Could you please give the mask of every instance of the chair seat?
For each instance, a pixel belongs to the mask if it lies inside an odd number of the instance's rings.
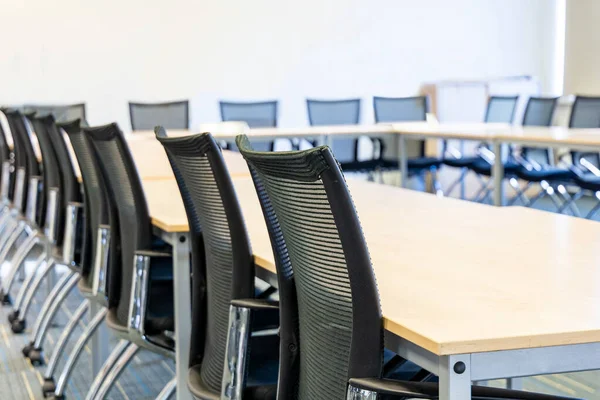
[[[443,161],[444,164],[451,167],[458,168],[466,168],[470,167],[473,163],[479,160],[481,160],[481,156],[468,156],[470,157],[454,158],[445,158]]]
[[[279,337],[275,335],[262,336],[252,337],[250,343],[250,352],[249,363],[247,369],[246,387],[243,396],[244,399],[259,400],[275,400],[277,392],[276,386],[278,375]],[[188,386],[193,396],[197,399],[220,400],[220,394],[213,391],[206,387],[201,376],[201,365],[195,365],[189,369],[188,376]]]
[[[376,170],[380,165],[379,160],[368,160],[364,161],[360,161],[342,162],[340,163],[341,169],[345,172],[370,172]]]
[[[434,167],[438,167],[442,165],[442,160],[434,157],[419,157],[417,158],[412,158],[407,160],[407,164],[408,168],[411,173]],[[381,160],[381,168],[386,169],[399,169],[399,165],[397,160]]]
[[[485,160],[480,158],[472,163],[469,168],[478,174],[487,176],[491,176],[491,174],[493,167],[490,163]],[[505,175],[515,174],[516,170],[520,168],[519,164],[513,161],[509,161],[504,164],[504,171]]]
[[[575,176],[575,183],[583,189],[594,191],[600,191],[600,177],[596,176],[592,174],[584,174],[586,175]]]
[[[569,170],[556,167],[549,167],[545,169],[541,170],[529,170],[523,167],[521,167],[515,171],[516,175],[521,179],[532,182],[551,181],[571,181],[576,176],[573,172]]]

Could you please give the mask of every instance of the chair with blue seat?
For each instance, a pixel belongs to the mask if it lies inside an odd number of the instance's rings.
[[[395,98],[375,96],[373,100],[375,123],[410,122],[421,121],[425,122],[428,110],[428,99],[424,96]],[[432,177],[432,183],[436,194],[441,195],[443,194],[441,187],[437,179],[437,172],[442,163],[441,159],[434,157],[430,157],[426,156],[426,144],[425,140],[406,140],[408,158],[407,163],[409,176],[419,176],[424,180],[425,173],[429,172]],[[380,165],[383,170],[397,170],[399,167],[397,158],[393,159],[387,156],[384,142],[380,137],[379,141],[381,154]]]
[[[192,283],[194,288],[192,332],[192,350],[188,380],[189,389],[196,399],[261,399],[274,398],[277,379],[279,351],[279,337],[272,332],[268,333],[266,327],[277,330],[279,311],[277,302],[257,297],[255,293],[254,260],[237,196],[219,147],[210,133],[180,137],[168,138],[164,129],[156,128],[157,138],[164,147],[172,166],[184,203],[193,240],[192,255],[193,264]]]
[[[334,125],[356,125],[360,123],[360,119],[361,99],[357,98],[355,99],[333,100],[320,100],[306,99],[309,122],[311,126]],[[364,172],[371,173],[378,166],[373,153],[370,159],[359,161],[359,147],[361,143],[361,138],[347,138],[334,136],[331,140],[331,147],[345,172]],[[315,147],[313,143],[310,147]],[[370,148],[374,149],[373,144]]]
[[[281,357],[277,399],[334,399],[361,400],[417,398],[426,399],[439,399],[439,383],[389,378],[384,377],[384,325],[376,279],[361,225],[343,174],[329,148],[323,146],[308,150],[282,153],[270,153],[253,151],[246,136],[237,137],[238,147],[249,165],[268,229],[274,254],[281,299],[280,353]],[[515,399],[546,400],[561,398],[542,394],[478,386],[472,386],[472,398],[483,400]]]
[[[468,172],[474,168],[472,168],[477,162],[477,167],[484,168],[485,159],[481,154],[482,149],[487,149],[486,155],[493,157],[489,151],[487,143],[479,143],[477,147],[479,153],[468,157],[460,153],[457,149],[450,148],[445,141],[443,150],[444,158],[443,163],[447,166],[460,169],[460,175],[454,182],[450,184],[446,192],[447,195],[451,194],[458,185],[463,184],[465,178]],[[519,96],[491,96],[488,101],[487,107],[484,120],[485,123],[504,123],[511,124],[513,121]],[[474,199],[481,200],[483,195],[487,196],[489,193],[488,183],[475,171],[477,176],[480,180],[482,186]],[[510,169],[511,165],[504,166]]]
[[[245,122],[249,128],[273,128],[277,127],[278,117],[278,101],[274,100],[273,101],[251,102],[243,102],[219,101],[221,120],[224,122],[232,121]],[[287,139],[277,139],[275,140],[258,140],[254,141],[255,145],[266,151],[285,150],[293,149],[292,141]],[[228,143],[227,148],[235,149],[235,143]]]
[[[591,193],[593,197],[600,200],[600,154],[593,152],[570,151],[571,163],[571,170],[573,174],[573,182],[579,189],[572,197],[564,187],[560,192],[566,200],[560,211],[568,206],[571,207],[573,214],[579,216],[580,214],[575,202],[580,199],[587,193]],[[570,128],[600,128],[600,97],[584,96],[577,95],[575,99],[572,108],[569,124]],[[600,208],[600,203],[598,203],[586,214],[585,218],[592,218]]]
[[[156,125],[163,125],[170,129],[176,129],[185,130],[189,129],[189,100],[178,101],[157,103],[143,103],[129,102],[129,107],[131,126],[133,131],[148,130],[153,130]]]

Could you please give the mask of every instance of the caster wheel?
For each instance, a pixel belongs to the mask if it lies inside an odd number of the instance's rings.
[[[56,385],[54,379],[52,378],[45,378],[42,387],[43,394],[44,398],[49,398],[47,397],[53,396],[56,389]]]
[[[16,320],[18,319],[19,315],[19,311],[17,310],[13,310],[8,316],[8,320],[11,324]]]
[[[43,357],[41,349],[32,349],[32,350],[29,354],[29,359],[32,365],[37,366],[41,366],[45,364],[45,361]]]
[[[11,328],[12,332],[18,334],[22,333],[25,330],[26,324],[25,320],[16,320],[12,323]]]
[[[29,344],[23,347],[22,352],[24,356],[25,357],[29,357],[30,352],[34,349],[33,342],[30,342]]]
[[[6,294],[2,291],[0,291],[0,297],[2,304],[2,305],[7,306],[12,305],[12,300],[9,294]]]

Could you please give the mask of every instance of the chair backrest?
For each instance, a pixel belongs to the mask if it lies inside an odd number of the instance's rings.
[[[22,108],[26,111],[34,111],[39,114],[46,114],[51,113],[57,122],[62,122],[71,121],[77,119],[81,119],[84,123],[86,120],[86,107],[85,103],[77,103],[79,104],[56,105],[49,104],[39,105],[34,104],[30,105],[26,105]]]
[[[280,153],[253,152],[246,137],[242,135],[236,140],[240,151],[264,186],[257,186],[264,210],[273,210],[265,215],[276,256],[285,256],[277,264],[279,268],[291,265],[297,293],[300,359],[298,398],[345,398],[349,377],[380,377],[382,365],[383,339],[382,319],[377,288],[367,248],[352,200],[339,166],[326,146],[303,151]]]
[[[129,102],[129,106],[131,126],[133,131],[142,130],[153,130],[156,126],[160,125],[170,129],[189,129],[189,100],[158,103],[143,103]]]
[[[569,128],[600,128],[600,97],[588,96],[583,96],[577,95],[573,103],[569,123]],[[585,156],[586,159],[597,167],[600,167],[600,157],[598,154],[594,154],[577,151],[571,151],[572,163],[576,166],[580,166],[581,157]]]
[[[428,110],[428,98],[425,96],[403,97],[396,98],[382,97],[373,97],[373,106],[375,119],[375,123],[426,121],[426,117]],[[424,157],[426,150],[426,141],[417,139],[409,139],[406,141],[407,147],[407,153],[409,156]],[[389,159],[384,141],[380,139],[381,153],[382,158]]]
[[[231,102],[221,101],[219,102],[222,121],[239,121],[246,122],[250,128],[271,127],[277,127],[278,107],[278,101],[252,102]]]
[[[46,122],[47,130],[53,148],[57,157],[61,180],[61,199],[58,216],[57,225],[57,245],[61,246],[64,232],[64,218],[67,207],[70,202],[79,202],[82,200],[81,195],[81,186],[78,181],[74,167],[72,163],[70,153],[67,147],[63,133],[57,126],[53,119]]]
[[[320,100],[306,99],[309,122],[311,126],[326,125],[355,125],[359,123],[360,119],[360,111],[361,99],[356,99],[334,100]]]
[[[84,132],[91,140],[103,178],[106,183],[109,201],[114,204],[118,214],[121,248],[121,263],[110,273],[109,294],[109,310],[114,312],[117,320],[123,327],[127,325],[135,252],[139,250],[147,250],[151,248],[152,238],[152,228],[147,205],[140,179],[128,147],[121,131],[115,122],[104,126],[84,128]]]
[[[50,188],[58,188],[59,202],[62,192],[62,182],[59,169],[57,156],[53,147],[48,131],[48,126],[54,124],[54,117],[50,114],[45,114],[38,117],[30,116],[29,119],[36,134],[38,141],[42,157],[43,173],[43,194],[38,200],[38,223],[41,227],[43,221],[45,221],[46,205],[46,199],[48,199],[48,193]],[[60,219],[56,219],[54,237],[60,240],[59,227],[63,225]]]
[[[254,297],[254,269],[252,253],[240,208],[231,179],[222,156],[220,148],[212,136],[207,133],[184,137],[172,138],[165,137],[164,130],[157,130],[157,138],[163,145],[177,175],[180,190],[189,216],[195,216],[189,222],[192,232],[202,232],[206,257],[206,274],[207,292],[205,325],[207,330],[201,369],[201,375],[203,382],[209,390],[220,393],[227,340],[230,302],[234,299]]]
[[[392,98],[386,97],[374,97],[373,102],[375,121],[376,123],[391,122],[420,121],[426,121],[426,115],[428,108],[426,96],[417,96],[415,97]]]
[[[84,187],[85,201],[84,201],[86,224],[85,223],[84,254],[83,259],[96,260],[95,252],[98,238],[98,226],[108,224],[111,228],[111,250],[109,256],[109,270],[116,270],[111,267],[119,264],[121,260],[118,250],[120,247],[119,243],[118,221],[116,208],[111,209],[108,197],[108,190],[100,170],[100,166],[94,152],[90,139],[85,136],[82,130],[79,119],[58,125],[67,135],[78,163]],[[82,263],[83,270],[82,274],[88,286],[91,287],[93,283],[93,263],[89,269]]]
[[[23,203],[21,207],[24,213],[26,209],[26,201],[28,194],[29,181],[31,176],[40,175],[40,167],[32,144],[30,135],[25,120],[26,117],[18,110],[7,110],[5,112],[11,131],[16,152],[16,166],[25,168],[23,195]],[[26,115],[31,115],[34,113],[29,113]]]
[[[530,97],[525,110],[522,123],[523,126],[551,126],[555,109],[559,97],[546,98],[542,97]],[[525,146],[521,151],[524,158],[534,161],[541,165],[546,165],[551,164],[551,154],[549,150],[544,148],[529,147]]]
[[[488,102],[484,121],[487,123],[512,123],[513,121],[519,96],[490,96]]]

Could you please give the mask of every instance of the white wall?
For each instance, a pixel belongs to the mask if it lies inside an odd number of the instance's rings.
[[[304,101],[305,97],[328,98],[359,96],[365,98],[363,122],[371,122],[370,99],[372,95],[404,96],[416,93],[421,83],[444,79],[481,79],[498,76],[530,74],[540,77],[543,91],[552,90],[554,16],[555,0],[273,0],[12,0],[3,2],[0,17],[0,35],[3,39],[0,57],[0,104],[31,102],[87,102],[89,123],[98,124],[117,120],[123,129],[129,129],[128,100],[155,101],[184,98],[192,99],[192,124],[219,120],[217,99],[280,99],[280,127],[307,124]]]
[[[600,95],[600,26],[598,22],[600,18],[600,1],[596,0],[567,0],[565,52],[565,93]]]

